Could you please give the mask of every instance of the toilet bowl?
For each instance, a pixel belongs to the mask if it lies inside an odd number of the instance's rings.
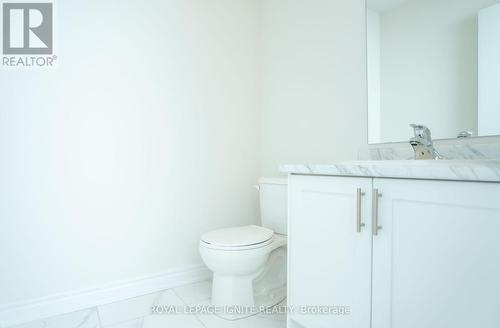
[[[286,247],[287,243],[286,230],[286,217],[287,189],[286,180],[280,179],[259,179],[259,187],[262,226],[251,225],[214,230],[203,234],[199,243],[200,254],[205,264],[213,273],[212,296],[212,305],[219,306],[230,306],[251,307],[270,306],[280,303],[286,296]]]

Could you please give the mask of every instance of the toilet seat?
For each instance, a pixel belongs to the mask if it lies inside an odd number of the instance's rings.
[[[271,243],[273,239],[274,233],[271,229],[259,226],[251,225],[249,226],[237,227],[215,230],[202,235],[200,243],[203,247],[214,249],[229,250],[241,250],[258,248],[263,247]]]

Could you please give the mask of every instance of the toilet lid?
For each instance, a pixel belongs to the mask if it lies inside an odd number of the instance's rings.
[[[215,230],[204,234],[201,238],[202,242],[215,246],[228,247],[243,247],[263,243],[270,240],[274,234],[273,230],[259,226],[251,225],[249,226],[237,227]]]

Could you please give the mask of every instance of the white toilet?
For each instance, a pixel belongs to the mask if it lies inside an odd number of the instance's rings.
[[[286,276],[287,214],[287,179],[260,179],[258,187],[260,194],[260,203],[262,226],[244,226],[217,230],[205,233],[201,238],[199,247],[201,256],[204,262],[213,273],[212,304],[218,306],[271,306],[279,303],[286,298]]]

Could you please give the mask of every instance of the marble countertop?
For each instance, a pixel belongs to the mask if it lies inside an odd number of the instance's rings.
[[[371,177],[394,178],[425,179],[443,180],[466,181],[500,182],[500,160],[377,160],[370,160],[368,161],[363,161],[341,162],[332,164],[316,165],[284,165],[279,168],[281,172],[289,174],[321,175],[342,176]]]

